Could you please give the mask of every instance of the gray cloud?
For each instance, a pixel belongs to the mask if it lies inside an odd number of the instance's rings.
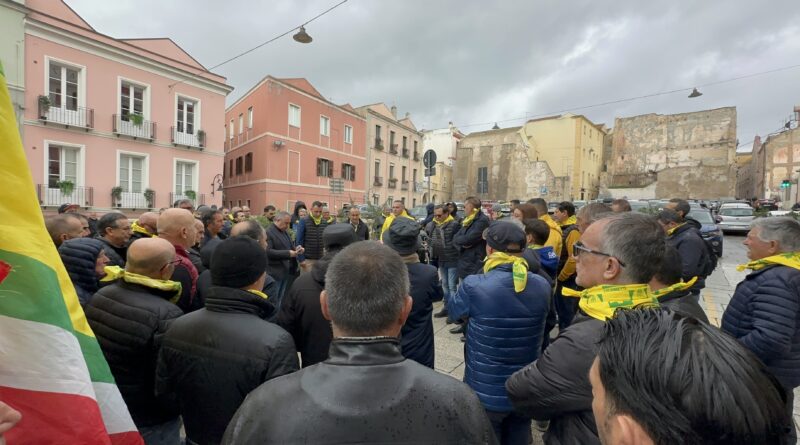
[[[742,142],[778,129],[795,105],[800,105],[799,69],[703,88],[703,97],[687,100],[687,92],[583,110],[575,107],[698,85],[800,63],[800,15],[793,1],[755,2],[744,0],[697,2],[683,0],[667,3],[626,0],[611,2],[508,1],[352,0],[307,27],[315,42],[301,46],[287,36],[217,70],[237,89],[227,98],[232,102],[268,73],[277,77],[307,77],[321,93],[338,103],[348,102],[356,106],[380,101],[398,105],[401,113],[409,111],[418,128],[437,128],[452,121],[466,132],[487,129],[493,122],[569,109],[587,115],[593,121],[613,125],[613,118],[644,113],[674,113],[737,105],[739,137]],[[211,66],[299,24],[336,3],[336,1],[197,1],[123,0],[111,2],[68,0],[69,4],[99,31],[117,37],[170,37],[206,66]],[[505,127],[522,123],[518,120],[501,123]]]

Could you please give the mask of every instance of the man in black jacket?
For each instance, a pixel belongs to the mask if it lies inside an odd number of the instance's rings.
[[[475,197],[468,197],[465,202],[465,216],[461,223],[461,227],[453,238],[453,242],[458,249],[460,254],[458,260],[458,277],[460,281],[472,274],[478,273],[481,269],[486,252],[486,243],[483,237],[484,230],[488,228],[490,222],[488,218],[481,210],[481,203],[479,199]]]
[[[327,359],[333,335],[329,321],[323,315],[320,303],[320,294],[325,287],[325,277],[329,264],[340,251],[349,245],[358,241],[351,227],[347,224],[334,224],[325,228],[323,235],[325,254],[314,266],[311,272],[300,276],[295,280],[286,297],[277,316],[275,321],[292,335],[296,348],[301,355],[302,367],[308,367],[323,361]]]
[[[226,432],[223,444],[284,443],[467,443],[472,444],[495,443],[494,433],[475,394],[461,382],[404,358],[401,352],[398,337],[412,307],[407,270],[400,257],[386,246],[372,242],[358,242],[346,248],[333,259],[326,274],[326,289],[319,295],[323,313],[331,321],[334,337],[330,350],[330,358],[324,362],[262,385],[250,394],[232,420]]]
[[[691,289],[692,294],[697,301],[701,289],[705,287],[706,268],[710,260],[708,249],[700,234],[696,221],[687,219],[680,215],[684,213],[666,208],[658,213],[658,219],[667,235],[667,244],[676,248],[681,258],[682,270],[682,280],[688,281],[697,276],[697,280]]]
[[[301,270],[305,273],[310,272],[314,262],[320,259],[324,254],[322,235],[324,230],[328,223],[322,216],[322,203],[318,201],[314,201],[308,216],[304,218],[300,219],[296,235],[296,241],[297,245],[303,248],[303,253],[297,257]]]
[[[456,247],[453,243],[453,237],[460,229],[459,225],[450,214],[448,205],[437,205],[434,209],[434,218],[432,222],[434,226],[431,234],[432,256],[437,262],[442,283],[444,304],[441,310],[433,316],[437,318],[448,316],[447,304],[455,293],[457,289],[458,281],[458,263],[459,253]]]
[[[168,241],[157,238],[139,239],[130,246],[124,275],[114,283],[100,289],[85,308],[86,317],[95,334],[134,422],[147,443],[178,443],[180,426],[178,406],[172,395],[154,396],[156,361],[164,334],[174,320],[183,315],[183,311],[170,301],[180,296],[180,284],[168,280],[173,271],[175,263],[175,249]]]
[[[124,268],[127,255],[127,247],[128,241],[131,236],[131,225],[127,217],[120,213],[113,212],[103,215],[97,223],[98,237],[104,244],[104,250],[109,259],[109,266],[118,266]]]
[[[682,278],[682,267],[680,253],[672,246],[666,245],[665,255],[660,269],[650,282],[650,288],[654,291],[659,291],[672,285],[681,282]],[[705,323],[709,322],[707,316],[697,300],[692,297],[690,289],[671,291],[659,296],[659,302],[662,306],[670,308],[674,311],[686,314],[692,316]]]
[[[270,295],[277,312],[280,312],[281,305],[286,292],[298,273],[297,256],[303,252],[302,248],[297,247],[288,232],[291,216],[288,212],[280,212],[274,217],[273,222],[267,230],[267,242],[268,272],[270,276],[276,280],[277,286],[276,295]]]
[[[572,444],[591,445],[600,443],[592,409],[592,390],[587,376],[596,355],[596,344],[604,329],[605,320],[611,317],[615,309],[657,304],[657,298],[651,294],[647,285],[659,268],[664,254],[664,232],[660,225],[650,216],[637,212],[627,212],[612,215],[594,222],[582,234],[581,239],[573,248],[577,271],[577,284],[585,289],[581,294],[578,313],[570,326],[563,330],[536,361],[512,375],[506,382],[506,390],[515,410],[539,420],[550,420],[549,428],[544,437],[545,444]]]
[[[369,229],[367,225],[361,220],[360,215],[360,211],[358,207],[353,206],[349,210],[349,222],[353,228],[359,241],[368,240],[369,238]]]
[[[212,256],[211,267],[212,286],[204,308],[182,317],[174,322],[165,336],[158,360],[156,394],[177,392],[188,441],[202,445],[220,443],[227,424],[249,392],[265,381],[298,370],[297,356],[291,336],[278,326],[266,321],[275,310],[261,291],[265,277],[266,252],[256,241],[244,236],[239,236],[222,241]]]

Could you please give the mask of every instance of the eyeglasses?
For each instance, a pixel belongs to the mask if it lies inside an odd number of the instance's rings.
[[[160,272],[171,266],[177,266],[182,261],[179,259],[175,259],[165,264],[160,268]]]
[[[590,254],[594,254],[616,259],[622,267],[626,267],[625,263],[618,258],[612,255],[602,252],[594,250],[587,248],[580,240],[573,245],[572,253],[573,257],[578,257],[582,251]]]

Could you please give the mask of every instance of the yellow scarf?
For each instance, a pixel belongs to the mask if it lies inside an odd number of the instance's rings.
[[[575,215],[569,217],[567,217],[569,218],[563,222],[565,223],[559,225],[562,227],[564,227],[577,224],[577,219]]]
[[[654,291],[651,290],[652,295],[658,298],[675,291],[683,291],[693,286],[698,279],[698,277],[694,277],[686,283],[682,281],[661,289]]]
[[[687,223],[682,223],[677,226],[667,231],[667,236],[671,236],[675,231]]]
[[[332,216],[330,216],[327,221],[328,224],[330,224],[336,219]]]
[[[148,237],[151,237],[155,236],[142,226],[138,224],[138,221],[136,221],[131,224],[131,228],[132,232],[142,234]]]
[[[114,281],[121,278],[128,283],[143,285],[143,286],[158,290],[175,292],[169,301],[175,305],[180,298],[182,290],[182,286],[180,282],[168,280],[162,280],[156,279],[126,271],[118,266],[107,266],[103,269],[107,274],[99,281],[104,282]]]
[[[615,310],[619,308],[632,308],[640,306],[653,307],[659,306],[658,299],[650,290],[647,284],[631,284],[627,285],[600,285],[581,291],[577,291],[566,287],[562,288],[562,295],[580,298],[579,306],[587,315],[598,320],[603,321],[613,317]]]
[[[380,239],[382,240],[384,232],[387,231],[397,216],[392,213],[388,216],[387,216],[381,230]],[[413,221],[417,221],[407,213],[404,209],[400,216],[401,217],[407,218]]]
[[[269,298],[267,294],[261,291],[259,291],[254,289],[250,289],[246,291],[260,297],[266,300]]]
[[[435,225],[437,226],[441,226],[450,222],[454,221],[454,217],[453,219],[452,215],[448,215],[448,216],[444,221],[440,222],[435,218],[434,219]]]
[[[768,266],[778,264],[800,270],[800,252],[787,252],[753,261],[749,262],[749,263],[737,266],[737,271],[744,271],[745,269],[749,269],[756,271],[760,270]]]
[[[479,212],[479,210],[477,209],[473,209],[472,213],[464,218],[462,222],[462,227],[468,227],[474,220],[477,216]]]
[[[506,264],[512,264],[512,274],[515,290],[517,293],[521,292],[525,289],[527,282],[528,265],[524,258],[507,254],[503,252],[493,252],[485,261],[483,271],[487,273],[498,266]]]

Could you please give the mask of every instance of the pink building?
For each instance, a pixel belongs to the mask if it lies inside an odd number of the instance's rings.
[[[120,208],[125,210],[168,207],[177,199],[193,196],[196,204],[222,204],[221,195],[212,185],[215,175],[222,174],[225,96],[232,90],[224,77],[211,73],[168,38],[142,39],[116,39],[97,32],[61,0],[27,0],[28,13],[25,28],[25,79],[26,85],[23,140],[42,207],[57,206],[67,202],[94,209]]]
[[[267,76],[227,109],[225,119],[227,131],[224,180],[225,204],[229,206],[248,205],[255,211],[267,204],[291,211],[296,200],[304,201],[307,205],[316,200],[327,202],[334,209],[339,210],[344,203],[363,203],[365,194],[366,157],[366,121],[349,105],[336,105],[327,100],[305,79],[278,79]],[[341,181],[341,193],[333,193],[331,185]]]

